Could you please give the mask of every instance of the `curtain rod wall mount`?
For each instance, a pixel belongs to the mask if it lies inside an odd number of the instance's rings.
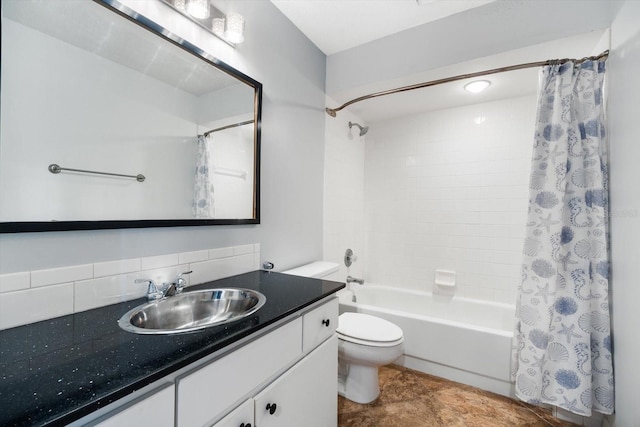
[[[552,65],[555,65],[570,61],[574,62],[577,64],[588,61],[599,60],[606,60],[609,54],[609,50],[607,50],[596,56],[585,57],[581,59],[572,59],[568,58],[562,59],[557,59],[520,64],[486,70],[478,72],[463,74],[435,80],[378,92],[353,99],[336,108],[325,108],[326,113],[332,117],[336,117],[337,113],[346,107],[355,103],[382,96],[418,89],[434,86],[455,81],[495,74],[508,71]]]

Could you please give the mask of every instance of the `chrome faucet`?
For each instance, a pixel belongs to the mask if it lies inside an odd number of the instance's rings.
[[[357,283],[361,285],[365,284],[364,283],[364,279],[355,278],[349,275],[348,275],[346,279],[346,282],[349,283]]]
[[[161,286],[157,285],[153,279],[135,279],[134,283],[141,283],[148,282],[147,299],[150,300],[156,300],[173,296],[182,292],[186,284],[186,280],[182,276],[193,272],[189,271],[178,274],[178,275],[173,283],[165,283]]]

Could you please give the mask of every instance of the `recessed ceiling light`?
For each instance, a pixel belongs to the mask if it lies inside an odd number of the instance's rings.
[[[477,80],[471,82],[464,85],[464,89],[469,92],[474,93],[480,93],[491,85],[491,82],[487,80]]]

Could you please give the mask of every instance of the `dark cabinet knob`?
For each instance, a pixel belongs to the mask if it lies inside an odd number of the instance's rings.
[[[275,412],[277,408],[277,406],[275,403],[271,404],[270,403],[266,405],[266,410],[269,411],[269,414],[273,415]]]
[[[251,423],[243,423],[239,426],[242,427],[252,427]]]
[[[330,319],[324,319],[323,321],[322,319],[322,324],[326,326],[327,327],[329,327],[330,323]]]

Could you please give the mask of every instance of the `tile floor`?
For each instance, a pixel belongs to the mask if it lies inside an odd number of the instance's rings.
[[[437,427],[441,426],[452,427],[567,427],[576,425],[552,417],[549,410],[530,405],[479,389],[394,365],[381,367],[379,376],[381,393],[377,400],[369,404],[358,404],[339,397],[338,404],[338,427]]]

